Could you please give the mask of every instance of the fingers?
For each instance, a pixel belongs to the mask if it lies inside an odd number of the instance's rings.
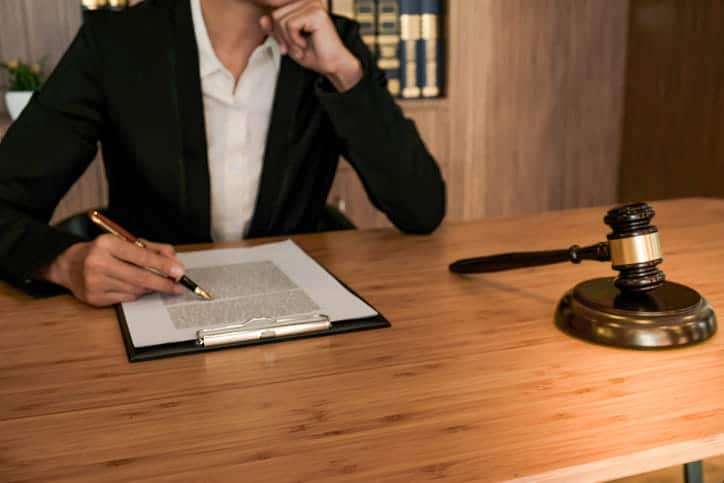
[[[298,1],[293,1],[275,9],[270,14],[276,19],[289,15],[291,13],[307,8],[312,7],[315,9],[320,9],[324,12],[326,12],[325,2],[322,0],[296,0]]]
[[[92,271],[86,270],[83,276],[83,283],[71,288],[73,293],[80,299],[91,305],[100,307],[111,305],[117,303],[136,300],[149,292],[147,289],[109,277],[98,269]]]
[[[182,293],[183,289],[180,285],[169,279],[151,272],[141,267],[134,263],[128,263],[120,259],[111,257],[106,263],[103,272],[110,278],[114,279],[117,283],[116,287],[119,289],[123,287],[132,293],[137,293],[128,286],[135,287],[149,291],[155,291],[173,294]]]
[[[91,287],[93,293],[103,292],[126,293],[137,297],[152,291],[156,291],[173,294],[183,293],[183,288],[165,275],[169,275],[178,280],[183,274],[183,265],[175,256],[175,252],[172,246],[148,242],[147,248],[142,248],[110,235],[103,235],[96,240],[84,261],[84,287]],[[156,272],[149,271],[147,267]]]
[[[79,298],[94,306],[101,307],[119,303],[135,301],[141,297],[152,292],[152,290],[116,277],[105,274],[99,274],[94,277],[89,277],[85,286],[86,290]],[[179,294],[183,292],[183,287],[177,284],[173,284],[173,294]]]
[[[140,297],[152,292],[150,290],[139,285],[135,285],[129,282],[111,275],[105,275],[102,281],[105,292],[122,293]]]
[[[280,45],[281,53],[291,53],[294,57],[303,58],[308,45],[307,35],[313,33],[318,27],[319,17],[327,15],[322,3],[317,0],[308,0],[297,2],[293,2],[273,11],[270,18],[262,19],[262,28],[271,33]]]
[[[303,35],[309,23],[309,19],[307,15],[309,7],[295,11],[280,19],[279,24],[286,41],[293,52],[298,55],[307,47],[307,42]]]
[[[174,258],[176,257],[176,253],[175,249],[172,245],[153,242],[144,239],[140,239],[146,247],[158,253],[168,257]]]
[[[305,5],[278,18],[278,23],[290,50],[297,56],[303,53],[307,46],[307,42],[304,35],[311,32],[312,23],[311,12],[318,9],[319,5]]]
[[[120,260],[137,266],[138,267],[150,268],[167,275],[177,280],[183,276],[184,270],[183,264],[175,256],[169,256],[147,248],[142,248],[109,235],[103,235],[97,239],[96,243],[101,250],[106,250],[114,257]],[[163,250],[169,252],[168,248],[164,248],[159,244],[153,244],[159,250]],[[159,278],[163,278],[158,275],[151,274]]]

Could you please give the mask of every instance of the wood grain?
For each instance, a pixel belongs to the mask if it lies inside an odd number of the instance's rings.
[[[721,47],[724,43],[724,2],[717,0],[699,0],[692,2],[669,0],[633,0],[631,7],[625,114],[620,181],[620,195],[622,199],[658,199],[697,195],[704,196],[724,196],[724,143],[721,135],[724,128],[724,96],[721,89],[724,84],[724,58],[721,54]]]
[[[462,0],[451,3],[450,23],[456,27],[450,31],[450,139],[450,200],[450,218],[454,220],[532,212],[613,202],[615,198],[626,45],[627,0],[591,1]]]
[[[388,317],[393,328],[132,364],[128,363],[113,310],[89,308],[67,296],[36,300],[0,283],[0,404],[0,481],[288,481],[351,482],[388,481],[599,481],[652,470],[724,453],[724,339],[720,333],[701,345],[670,351],[630,351],[596,346],[570,338],[557,330],[551,321],[558,298],[579,280],[613,273],[605,263],[567,264],[476,276],[458,276],[447,272],[447,264],[457,258],[511,250],[539,250],[600,241],[608,230],[602,222],[605,207],[447,225],[432,237],[403,237],[391,229],[331,233],[293,237],[302,247]],[[653,204],[665,251],[663,267],[669,278],[698,289],[716,308],[724,307],[724,200],[693,199]]]

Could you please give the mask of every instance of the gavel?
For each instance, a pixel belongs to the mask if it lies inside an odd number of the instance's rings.
[[[646,203],[640,202],[619,207],[609,210],[603,220],[613,231],[607,235],[607,241],[584,247],[573,245],[566,249],[532,252],[517,252],[458,260],[450,265],[450,271],[457,273],[476,273],[493,272],[559,263],[568,261],[577,264],[584,260],[611,261],[613,269],[620,273],[613,284],[621,290],[627,292],[639,292],[652,290],[662,285],[665,280],[665,274],[657,267],[663,260],[658,228],[650,223],[656,212]]]
[[[616,207],[607,212],[603,220],[611,229],[606,241],[584,247],[573,245],[566,249],[546,251],[509,253],[457,260],[448,267],[452,272],[465,274],[493,272],[559,263],[569,261],[577,264],[584,260],[610,261],[614,270],[618,271],[618,277],[602,277],[581,282],[564,294],[555,311],[555,323],[562,331],[579,338],[601,344],[640,349],[679,347],[706,340],[716,332],[717,325],[714,310],[698,292],[684,285],[666,280],[664,273],[657,267],[663,260],[658,228],[650,223],[656,212],[646,203],[640,202]]]

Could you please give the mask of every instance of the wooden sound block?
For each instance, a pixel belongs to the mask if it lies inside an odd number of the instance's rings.
[[[657,288],[646,292],[624,293],[614,286],[614,278],[599,278],[582,282],[564,295],[556,309],[555,323],[560,329],[573,336],[596,343],[626,348],[647,349],[679,347],[703,341],[711,337],[716,332],[716,316],[711,306],[697,291],[680,284],[667,281]]]

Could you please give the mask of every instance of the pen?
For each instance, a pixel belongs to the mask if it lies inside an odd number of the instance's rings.
[[[116,223],[94,209],[87,214],[90,220],[105,231],[115,236],[142,248],[147,248],[143,241],[136,237]],[[211,295],[188,277],[184,275],[177,282],[184,286],[195,294],[203,299],[208,300],[212,299]],[[150,267],[143,268],[163,277],[176,281],[174,278],[162,273],[157,270]]]

